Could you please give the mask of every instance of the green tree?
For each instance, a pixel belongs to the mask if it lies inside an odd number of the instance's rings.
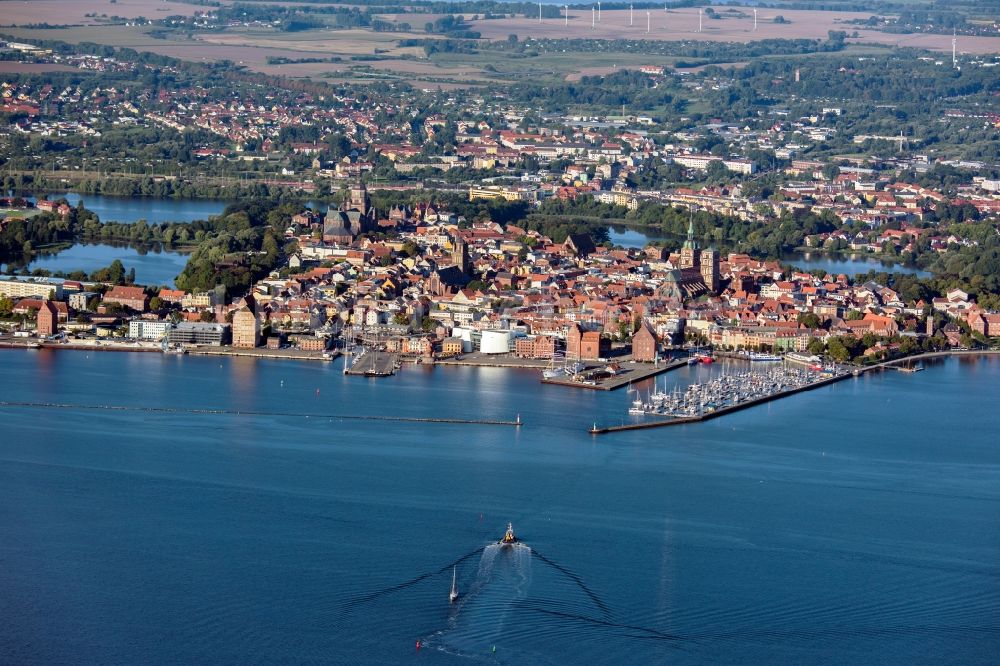
[[[825,343],[821,340],[817,338],[810,338],[809,343],[808,341],[807,349],[810,353],[818,356],[824,353],[826,347]]]
[[[821,327],[821,322],[818,316],[812,312],[806,312],[798,314],[797,321],[799,325],[807,328],[814,329]]]
[[[851,358],[850,350],[843,344],[842,340],[838,337],[830,340],[827,346],[828,354],[836,361],[842,363],[848,362]]]

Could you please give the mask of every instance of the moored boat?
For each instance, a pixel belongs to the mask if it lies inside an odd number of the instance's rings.
[[[805,354],[798,352],[790,352],[785,355],[785,359],[791,362],[812,367],[822,362],[821,360],[817,355]]]

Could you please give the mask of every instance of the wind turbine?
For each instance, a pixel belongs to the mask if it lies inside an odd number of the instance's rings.
[[[702,32],[702,25],[703,11],[700,7],[698,16],[699,18],[699,22],[698,33]]]
[[[630,26],[634,25],[633,24],[633,6],[630,2]]]
[[[594,7],[592,7],[592,30],[594,30],[596,25],[595,18],[596,15],[595,12],[596,11]]]
[[[568,27],[568,5],[565,5],[565,26]]]
[[[597,3],[597,21],[600,22],[601,18],[601,4],[599,0]]]
[[[758,9],[755,8],[753,11],[754,11],[754,26],[753,30],[756,32],[757,31],[758,19]]]
[[[648,34],[650,31],[650,12],[648,11],[646,12],[647,20],[647,26],[646,33]]]
[[[542,21],[542,3],[540,2],[538,3],[539,13],[539,23],[543,22]]]

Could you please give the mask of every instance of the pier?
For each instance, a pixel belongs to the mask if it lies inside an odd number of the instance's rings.
[[[183,354],[213,356],[221,356],[268,359],[303,360],[313,360],[332,361],[340,356],[340,352],[335,350],[327,352],[305,351],[294,349],[240,348],[226,347],[215,347],[207,348],[187,347],[183,349]]]
[[[413,417],[386,415],[329,414],[273,411],[249,411],[226,409],[167,407],[157,407],[134,405],[100,405],[77,403],[34,402],[24,401],[0,401],[0,408],[63,409],[170,414],[215,415],[258,417],[287,417],[313,419],[432,423],[466,425],[510,426],[519,427],[523,425],[519,414],[515,420],[442,418],[428,417]]]
[[[687,365],[687,360],[677,360],[655,365],[634,363],[628,366],[624,366],[621,372],[613,376],[597,379],[575,379],[571,377],[552,379],[541,378],[541,383],[572,388],[605,391],[611,391],[619,389],[630,384],[639,382],[661,374]],[[578,373],[585,377],[588,371]]]
[[[398,358],[396,354],[367,351],[356,357],[350,367],[345,370],[344,374],[360,376],[377,377],[390,376],[394,374],[398,365]]]
[[[599,427],[595,424],[589,431],[593,435],[609,434],[610,433],[673,426],[703,422],[786,397],[832,384],[854,376],[852,373],[843,373],[821,379],[806,385],[793,388],[721,408],[699,415],[615,426]]]

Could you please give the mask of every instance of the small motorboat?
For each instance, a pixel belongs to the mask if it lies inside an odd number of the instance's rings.
[[[509,546],[514,544],[518,542],[518,539],[515,535],[512,528],[512,523],[508,523],[508,527],[502,539],[498,543],[503,546]]]
[[[453,578],[451,590],[449,596],[449,602],[453,604],[457,599],[459,595],[457,589],[457,568],[453,568]]]

